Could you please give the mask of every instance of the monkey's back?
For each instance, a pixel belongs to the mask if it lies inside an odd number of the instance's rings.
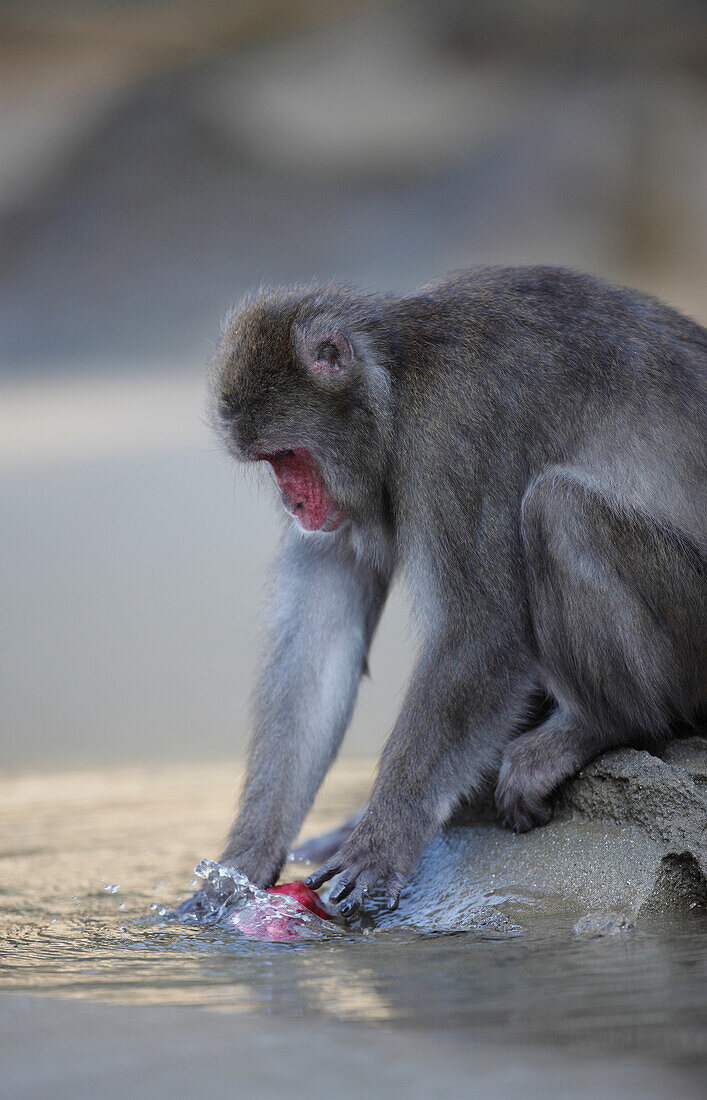
[[[396,366],[406,398],[398,427],[401,462],[419,472],[413,483],[398,471],[400,520],[430,512],[447,521],[448,539],[461,543],[457,553],[468,553],[481,523],[498,527],[497,549],[517,541],[517,530],[503,529],[502,516],[517,515],[522,497],[531,479],[549,467],[578,463],[591,476],[601,478],[606,491],[656,512],[688,534],[706,551],[705,515],[707,511],[707,330],[649,295],[562,268],[475,268],[438,279],[391,306],[395,328],[406,334]]]

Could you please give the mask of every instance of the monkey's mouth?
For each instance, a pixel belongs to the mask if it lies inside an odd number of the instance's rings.
[[[257,457],[268,462],[274,471],[284,506],[306,531],[334,531],[344,518],[343,513],[332,499],[311,453],[304,447],[270,453],[260,452]]]

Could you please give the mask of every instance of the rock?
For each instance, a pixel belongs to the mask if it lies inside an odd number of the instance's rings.
[[[628,931],[634,922],[669,914],[686,913],[707,905],[707,739],[695,736],[668,744],[661,756],[628,748],[607,753],[589,765],[558,795],[554,818],[548,825],[517,836],[487,817],[446,829],[429,844],[394,914],[374,905],[363,920],[379,927],[404,927],[427,931],[481,930],[506,936],[536,920],[559,919],[582,935],[604,935]]]

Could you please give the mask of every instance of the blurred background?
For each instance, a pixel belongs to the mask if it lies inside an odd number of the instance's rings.
[[[244,751],[248,696],[258,658],[263,580],[282,522],[266,480],[244,479],[217,450],[204,424],[204,368],[226,309],[258,283],[332,278],[402,291],[446,269],[480,263],[557,263],[582,268],[647,289],[707,322],[707,7],[702,0],[62,0],[5,0],[0,7],[0,534],[2,770],[139,760],[224,758]],[[379,632],[346,753],[375,751],[391,726],[411,659],[404,605],[397,594]]]

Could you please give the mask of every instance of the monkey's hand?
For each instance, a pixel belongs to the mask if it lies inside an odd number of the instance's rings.
[[[183,901],[176,908],[171,915],[174,918],[185,921],[207,924],[216,919],[221,910],[224,899],[208,884]]]
[[[221,857],[219,864],[223,870],[231,869],[245,875],[252,884],[263,889],[275,884],[285,860],[284,853],[275,857],[252,851],[242,853],[229,847]],[[182,920],[207,923],[217,918],[230,894],[227,888],[224,893],[219,887],[219,880],[215,878],[209,880],[193,895],[181,903],[174,911],[174,916]]]
[[[422,838],[411,836],[407,830],[398,829],[398,822],[388,824],[370,808],[342,846],[324,865],[305,880],[307,885],[315,889],[339,873],[341,877],[329,899],[336,904],[341,902],[340,911],[346,916],[354,912],[375,885],[384,888],[388,909],[397,909],[400,893],[413,870],[422,847]]]
[[[241,848],[230,842],[220,859],[220,863],[228,867],[232,867],[244,874],[252,884],[260,888],[265,889],[275,884],[286,859],[286,850],[283,848],[274,853],[268,848],[267,850],[259,847]]]

